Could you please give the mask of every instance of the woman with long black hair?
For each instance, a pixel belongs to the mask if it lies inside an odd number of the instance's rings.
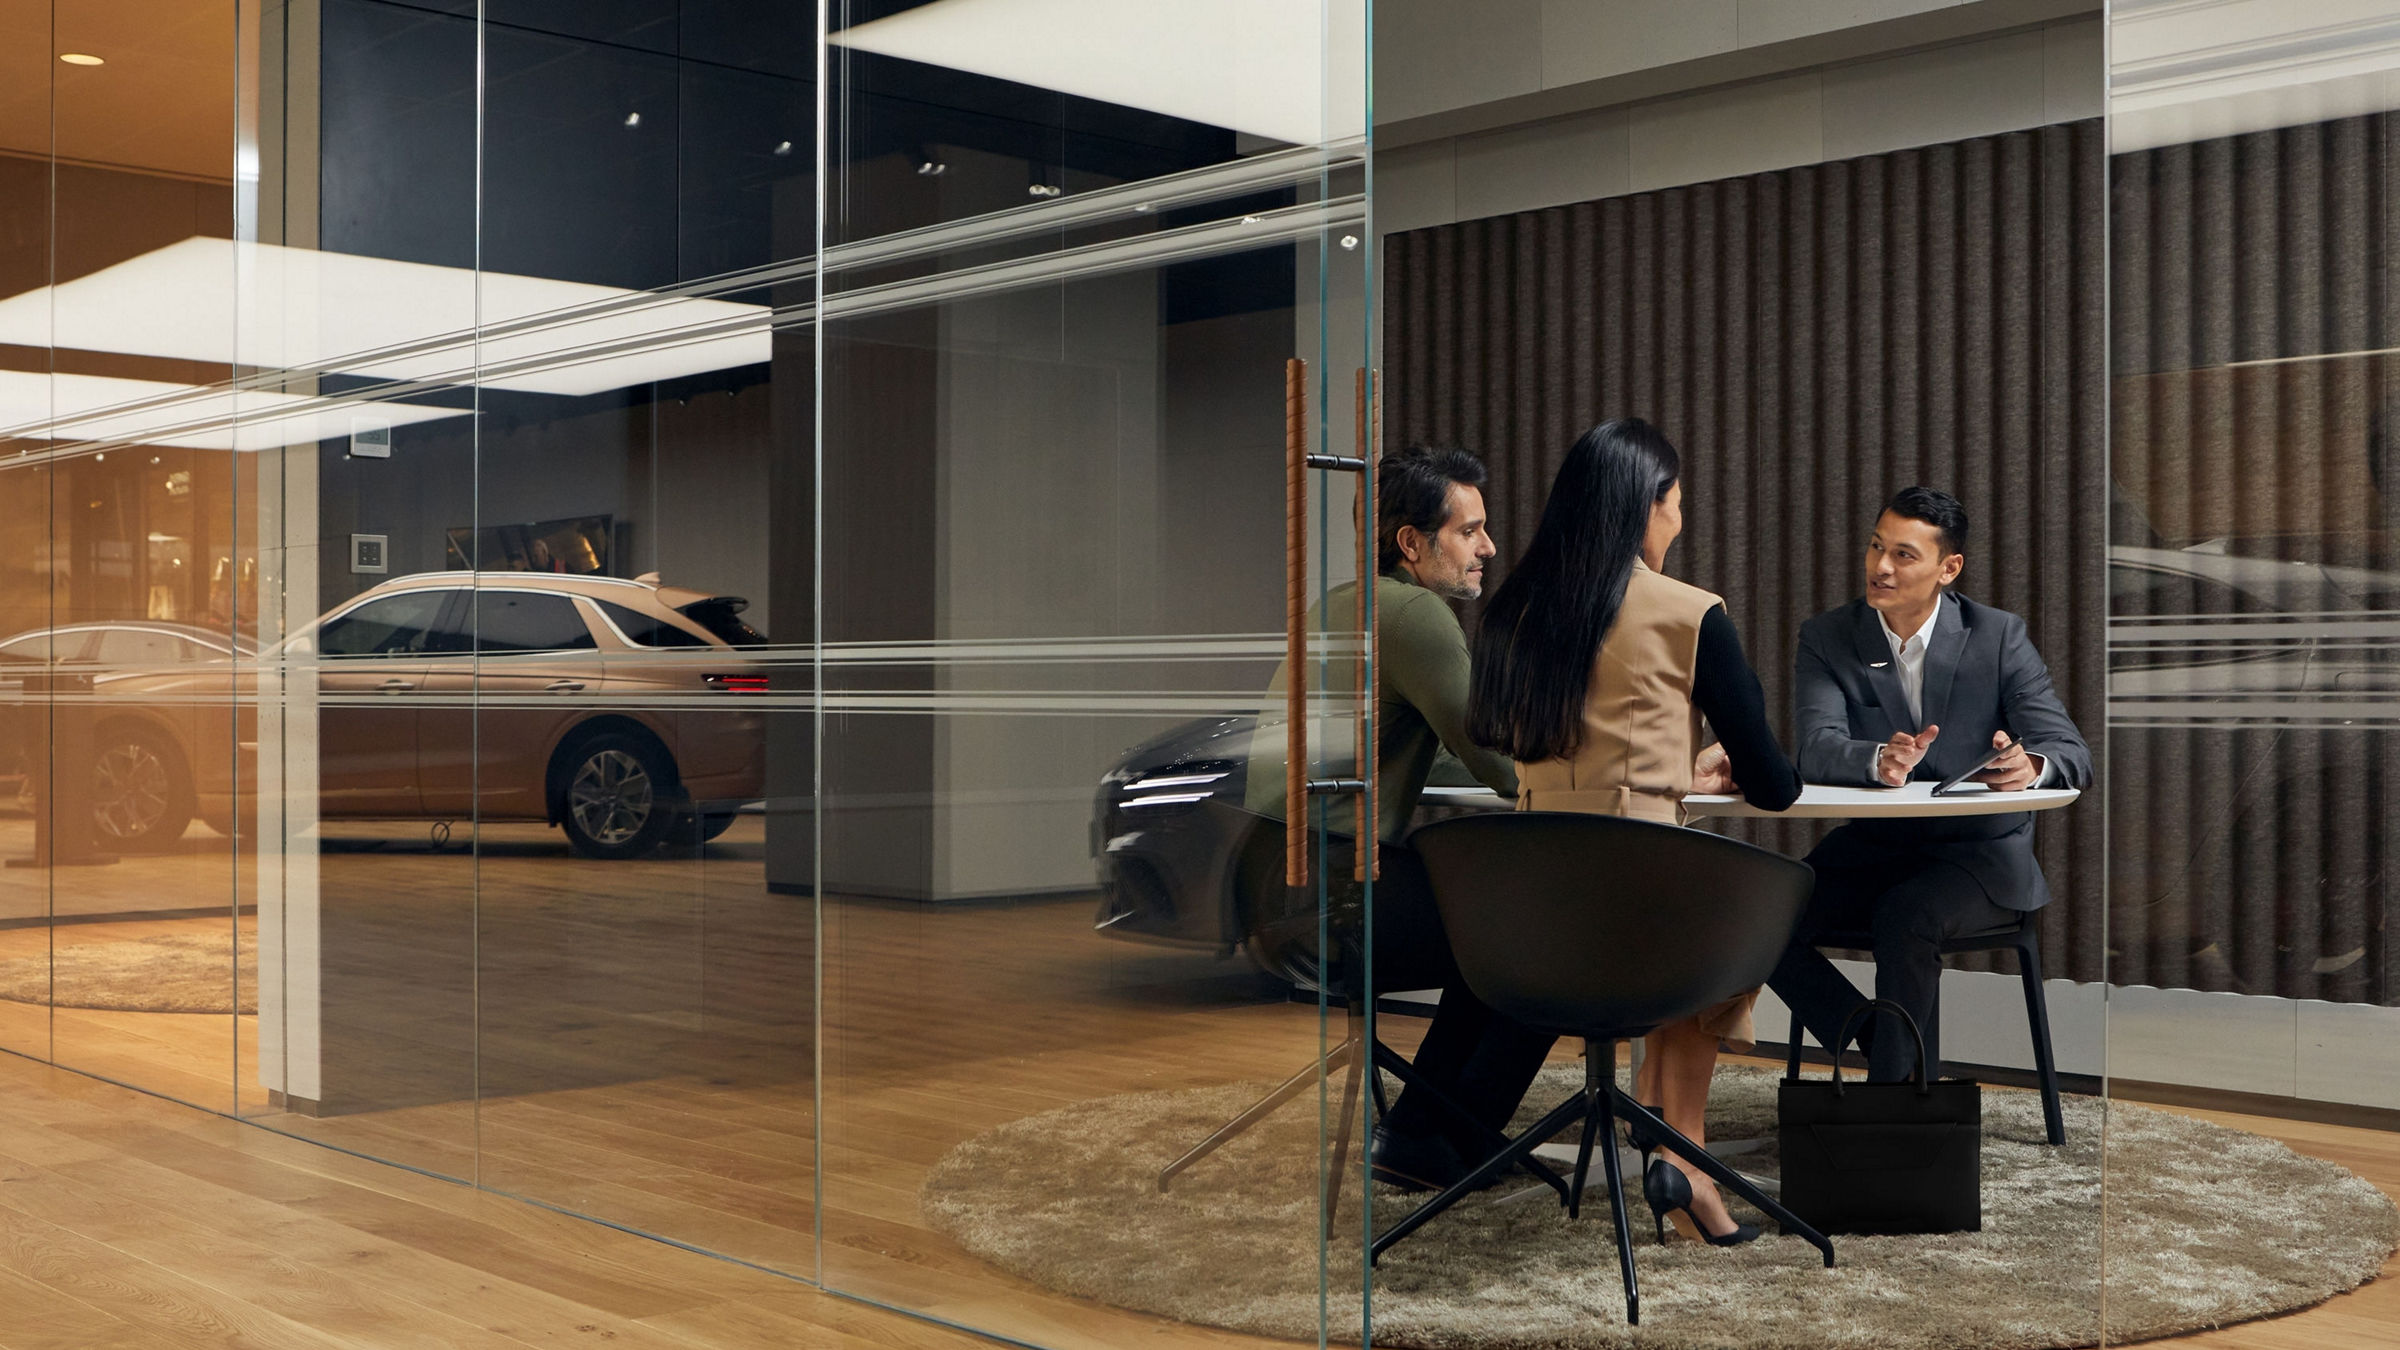
[[[1737,790],[1754,806],[1780,812],[1800,795],[1799,777],[1767,724],[1762,691],[1719,596],[1663,575],[1665,556],[1682,527],[1679,455],[1662,433],[1646,422],[1628,417],[1595,425],[1569,449],[1531,544],[1485,610],[1473,647],[1469,736],[1518,761],[1520,810],[1590,811],[1681,825],[1684,795]],[[1695,1142],[1704,1141],[1704,1112],[1720,1040],[1751,1040],[1755,989],[1648,1035],[1635,1095]],[[1718,1246],[1749,1241],[1758,1230],[1734,1222],[1709,1179],[1669,1154],[1648,1162],[1643,1185],[1652,1208]],[[1718,745],[1702,751],[1702,719],[1717,733]]]

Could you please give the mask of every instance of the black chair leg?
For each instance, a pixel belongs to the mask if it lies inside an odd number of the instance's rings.
[[[1620,1158],[1615,1145],[1613,1097],[1616,1093],[1612,1082],[1596,1094],[1594,1115],[1606,1144],[1603,1164],[1608,1190],[1626,1302],[1629,1325],[1639,1325],[1639,1294]],[[1588,1151],[1592,1127],[1587,1118],[1586,1137]],[[1613,1045],[1609,1055],[1613,1065]]]
[[[1821,1233],[1759,1190],[1756,1186],[1621,1091],[1611,1087],[1615,1111],[1641,1126],[1666,1148],[1691,1163],[1723,1188],[1733,1192],[1776,1221],[1785,1232],[1802,1237],[1822,1253],[1824,1265],[1831,1268],[1836,1262],[1831,1242]]]
[[[1800,1076],[1802,1064],[1802,1043],[1804,1029],[1799,1013],[1794,1008],[1790,1013],[1786,1078],[1796,1079]]]
[[[1584,1093],[1587,1106],[1567,1205],[1570,1221],[1580,1218],[1580,1202],[1585,1189],[1595,1138],[1605,1114],[1605,1097],[1595,1081],[1596,1067],[1589,1060],[1587,1051],[1587,1081]],[[1611,1135],[1607,1143],[1613,1153],[1615,1139]]]
[[[1512,1165],[1529,1156],[1534,1148],[1549,1139],[1588,1108],[1584,1094],[1580,1091],[1456,1183],[1373,1239],[1370,1249],[1370,1263],[1390,1247]]]
[[[2044,981],[2036,936],[2029,927],[2015,946],[2043,1106],[2047,1141],[2052,1146],[2062,1146],[2065,1141],[2062,1109],[2044,986]]]

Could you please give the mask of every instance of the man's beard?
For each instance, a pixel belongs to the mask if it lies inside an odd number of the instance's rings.
[[[1481,572],[1468,570],[1451,577],[1439,579],[1433,588],[1436,593],[1453,600],[1472,600],[1480,595]]]

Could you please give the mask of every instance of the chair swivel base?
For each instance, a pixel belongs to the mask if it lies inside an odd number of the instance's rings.
[[[1801,1237],[1820,1252],[1825,1268],[1836,1264],[1830,1239],[1620,1090],[1614,1082],[1615,1041],[1586,1041],[1586,1082],[1580,1090],[1456,1183],[1372,1239],[1370,1261],[1481,1186],[1487,1179],[1531,1156],[1534,1149],[1579,1119],[1584,1127],[1567,1202],[1571,1218],[1579,1217],[1580,1201],[1596,1136],[1610,1135],[1601,1152],[1617,1242],[1629,1324],[1639,1325],[1639,1292],[1619,1158],[1612,1132],[1617,1118],[1625,1119],[1732,1193],[1739,1196],[1777,1222],[1785,1233]]]

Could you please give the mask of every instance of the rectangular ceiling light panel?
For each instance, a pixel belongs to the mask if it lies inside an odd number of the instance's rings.
[[[461,410],[388,402],[343,403],[308,396],[262,391],[237,391],[127,378],[0,371],[0,440],[100,441],[213,450],[255,451],[343,437],[352,433],[354,418],[365,417],[382,426],[405,425],[467,415]]]
[[[385,379],[470,384],[478,367],[506,370],[487,382],[507,389],[578,395],[768,360],[770,309],[715,300],[660,297],[626,289],[196,236],[69,282],[0,300],[0,343],[177,358],[269,370],[342,373]],[[479,318],[485,337],[479,352],[476,339]]]
[[[1363,135],[1365,120],[1365,21],[1363,0],[937,0],[832,34],[833,44],[1160,113],[1294,144],[1312,145]]]

